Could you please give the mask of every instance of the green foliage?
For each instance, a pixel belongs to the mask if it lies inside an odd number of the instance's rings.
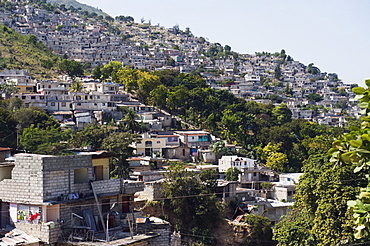
[[[281,65],[279,64],[275,67],[274,72],[274,78],[278,80],[280,80],[282,77],[281,69]]]
[[[314,102],[318,102],[323,100],[323,96],[319,95],[321,94],[314,93],[310,93],[312,94],[308,94],[306,97],[308,101]]]
[[[273,245],[272,239],[272,234],[271,223],[269,219],[263,216],[258,216],[253,214],[249,214],[244,217],[244,222],[248,224],[250,227],[250,231],[248,235],[244,240],[245,240],[243,244],[243,245],[248,246],[259,246],[270,245],[268,242],[272,243],[271,245]]]
[[[73,79],[76,77],[81,76],[84,74],[83,66],[80,62],[72,60],[68,60],[64,59],[60,61],[59,65],[59,69],[63,72],[65,73]]]
[[[78,81],[73,81],[71,84],[70,89],[69,87],[69,91],[74,92],[82,92],[83,88],[83,83]]]
[[[309,73],[314,74],[318,74],[320,73],[320,69],[316,68],[318,67],[312,66],[315,64],[311,63],[310,63],[307,68],[306,71]]]
[[[219,172],[213,169],[204,169],[206,170],[202,170],[199,175],[200,180],[202,181],[204,186],[208,189],[209,192],[215,192],[215,190],[217,186],[217,180],[219,177]]]
[[[1,84],[0,85],[0,90],[6,94],[6,95],[10,95],[14,93],[17,93],[18,92],[18,88],[16,87],[16,83],[13,81],[7,81],[9,82],[5,82]]]
[[[96,124],[91,124],[86,126],[85,126],[83,130],[81,131],[77,131],[74,133],[69,141],[71,147],[77,148],[82,147],[86,147],[88,146],[95,150],[98,150],[103,148],[101,146],[103,141],[109,134],[108,130],[104,127]]]
[[[33,35],[25,36],[16,32],[10,28],[0,24],[0,70],[7,68],[8,69],[25,69],[30,71],[30,75],[36,78],[56,78],[55,67],[48,61],[52,61],[54,63],[58,60],[57,56],[53,54],[47,46],[42,44],[42,42],[37,40],[36,36]],[[7,3],[11,2],[4,2]]]
[[[257,152],[260,153],[260,159],[266,161],[265,165],[273,170],[277,171],[281,171],[284,170],[284,165],[288,163],[288,159],[286,154],[281,152],[281,149],[282,143],[272,144],[273,143],[268,143],[265,147],[261,148],[262,147],[257,147]]]
[[[57,128],[51,127],[41,128],[36,126],[32,124],[30,127],[23,129],[22,133],[20,137],[20,144],[22,148],[32,153],[46,153],[46,149],[47,145],[53,144],[65,140],[67,136]]]
[[[273,187],[273,184],[269,182],[262,182],[261,185],[262,188],[265,189],[269,190],[270,189]]]
[[[356,87],[352,89],[359,101],[358,106],[362,109],[361,126],[360,128],[352,127],[352,131],[344,134],[337,140],[333,142],[333,145],[329,152],[331,156],[330,161],[334,164],[343,166],[344,165],[353,165],[353,171],[357,174],[366,174],[368,181],[367,187],[361,189],[359,195],[357,196],[357,200],[352,200],[348,199],[348,207],[353,213],[356,233],[353,235],[358,239],[370,237],[370,182],[369,178],[370,164],[370,106],[369,104],[370,98],[369,94],[370,80],[366,80],[365,83],[368,88]]]
[[[362,180],[361,175],[353,173],[351,163],[339,165],[329,161],[327,153],[333,138],[318,136],[312,139],[307,139],[304,143],[310,154],[303,167],[304,174],[300,179],[296,189],[295,199],[296,199],[292,212],[285,216],[282,221],[277,224],[274,231],[274,239],[278,241],[278,246],[293,245],[317,245],[321,246],[328,245],[339,245],[345,242],[353,242],[351,214],[347,209],[347,200],[352,199],[356,194],[356,188]]]
[[[16,127],[18,122],[16,120],[11,113],[5,109],[1,107],[0,108],[0,146],[5,147],[16,147]]]
[[[123,129],[124,131],[137,132],[141,132],[145,130],[145,124],[144,126],[139,122],[135,120],[139,118],[138,116],[135,112],[135,111],[129,108],[123,107],[121,107],[120,110],[123,114],[124,115],[122,119],[123,125]]]
[[[119,155],[113,162],[110,168],[111,172],[110,173],[112,177],[122,177],[128,180],[131,170],[127,158],[133,155],[133,150],[132,143],[136,141],[136,135],[132,134],[128,132],[114,132],[109,134],[106,138],[103,139],[102,144],[102,149],[108,150]]]
[[[14,118],[19,122],[21,129],[27,128],[33,125],[37,128],[44,129],[49,128],[47,127],[55,128],[55,129],[59,127],[59,123],[51,116],[49,115],[43,110],[39,108],[35,107],[32,107],[28,108],[20,108],[20,109],[13,112]]]
[[[122,63],[117,61],[111,61],[111,62],[103,66],[100,71],[101,73],[99,79],[106,79],[110,77],[111,77],[113,82],[118,82],[118,74],[117,76],[118,71],[122,69]],[[94,70],[96,74],[94,75],[95,77],[98,76],[99,71],[97,68],[97,71]]]
[[[233,154],[230,149],[231,148],[226,147],[226,143],[223,141],[217,141],[217,142],[211,145],[210,148],[216,155],[219,159],[220,158],[225,155],[229,155]]]
[[[285,103],[283,103],[273,109],[272,112],[273,115],[276,119],[278,124],[280,125],[291,121],[292,120],[291,115],[292,117],[292,113]]]
[[[171,214],[170,219],[180,230],[186,234],[195,234],[194,241],[206,241],[210,231],[212,229],[221,221],[223,211],[222,204],[216,198],[214,194],[210,193],[210,190],[204,187],[210,186],[209,185],[208,181],[213,180],[213,174],[207,171],[207,174],[202,174],[203,179],[208,180],[204,183],[197,179],[192,172],[188,171],[181,165],[172,165],[169,169],[166,175],[169,182],[164,183],[163,191],[166,198],[165,203],[165,209]],[[204,238],[197,237],[202,234]]]
[[[240,172],[238,168],[234,167],[230,168],[228,168],[225,173],[225,180],[230,181],[237,181],[239,180],[239,176]]]

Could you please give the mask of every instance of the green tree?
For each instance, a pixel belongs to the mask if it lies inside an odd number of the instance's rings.
[[[125,91],[130,92],[134,91],[132,90],[137,90],[138,88],[137,79],[138,81],[138,70],[131,69],[130,67],[125,67],[125,68],[118,70],[116,75],[117,75],[118,82],[124,85]]]
[[[165,86],[161,84],[156,88],[151,91],[150,90],[149,96],[149,100],[148,100],[151,105],[159,106],[161,108],[165,108],[166,106],[166,99],[169,91],[166,86]]]
[[[145,130],[145,127],[144,127],[136,120],[140,118],[139,117],[135,112],[135,111],[129,108],[121,108],[119,109],[123,112],[124,116],[122,119],[124,125],[123,129],[126,131],[135,132],[139,132]]]
[[[271,223],[269,219],[263,216],[258,216],[253,214],[249,214],[244,216],[244,222],[248,224],[250,229],[249,234],[244,238],[244,242],[243,245],[248,246],[257,246],[274,245],[273,241],[272,240],[272,235],[273,235],[271,227]]]
[[[82,92],[84,88],[83,85],[83,83],[78,81],[73,81],[71,84],[70,88],[69,86],[69,91],[74,92]]]
[[[282,76],[281,69],[281,65],[279,64],[275,67],[274,72],[274,78],[278,80],[280,80]]]
[[[211,145],[210,148],[216,155],[217,158],[219,158],[225,155],[231,155],[232,153],[230,149],[231,148],[226,147],[226,143],[223,141],[217,141],[217,142]]]
[[[98,65],[99,66],[96,66],[93,70],[92,74],[92,78],[97,79],[102,79],[103,77],[102,67]]]
[[[20,109],[24,107],[24,101],[21,99],[17,97],[12,97],[12,98],[0,101],[0,107],[2,107],[8,110],[9,111],[13,111],[13,112]]]
[[[281,149],[282,143],[273,144],[269,143],[264,147],[263,148],[259,147],[257,148],[257,152],[259,153],[261,160],[264,160],[267,167],[271,168],[271,169],[276,171],[280,171],[284,170],[284,165],[288,163],[288,159],[286,154],[281,152]]]
[[[70,140],[69,139],[69,143],[73,148],[90,147],[94,150],[98,150],[102,149],[102,143],[105,138],[109,135],[109,133],[106,127],[98,125],[99,124],[91,124],[86,126],[85,126],[83,130],[74,132]]]
[[[291,115],[292,117],[292,113],[291,111],[287,106],[285,103],[283,103],[273,109],[272,112],[272,113],[276,120],[279,125],[289,122],[292,120]]]
[[[166,175],[168,182],[164,183],[163,191],[166,198],[165,203],[166,211],[171,214],[170,219],[175,226],[181,231],[189,235],[193,234],[198,235],[204,235],[204,238],[195,237],[193,240],[200,241],[210,240],[207,237],[212,229],[222,221],[223,208],[221,202],[218,201],[213,193],[209,193],[209,189],[204,189],[204,186],[200,180],[196,178],[192,172],[185,170],[184,166],[176,164],[170,167]]]
[[[310,154],[303,167],[304,174],[300,178],[296,188],[295,202],[291,212],[286,216],[276,226],[274,232],[274,239],[278,241],[279,246],[297,245],[298,246],[310,245],[314,246],[339,245],[345,242],[353,242],[352,230],[351,214],[347,209],[347,200],[356,196],[356,188],[363,178],[357,174],[353,173],[351,168],[353,165],[349,163],[345,165],[334,165],[330,162],[327,153],[333,138],[318,136],[311,140],[307,146]]]
[[[137,70],[137,74],[138,72],[137,83],[138,88],[136,92],[136,93],[139,99],[140,99],[146,103],[149,97],[151,91],[158,87],[160,85],[160,81],[158,76],[154,75],[151,73],[144,71]]]
[[[132,143],[136,141],[136,135],[128,132],[113,132],[103,139],[102,144],[102,148],[114,153],[118,154],[118,157],[113,160],[111,167],[111,173],[110,171],[112,177],[121,177],[125,179],[129,179],[129,174],[131,171],[127,158],[133,155],[133,150]]]
[[[314,74],[318,74],[320,73],[320,69],[314,66],[314,63],[310,63],[307,68],[306,71],[309,73]]]
[[[348,206],[353,215],[353,221],[355,225],[355,233],[354,235],[356,239],[368,239],[370,235],[370,176],[369,174],[370,170],[369,166],[370,162],[370,134],[369,136],[370,128],[370,98],[369,94],[370,90],[370,80],[366,80],[365,83],[367,87],[366,89],[361,87],[356,87],[351,90],[357,95],[356,98],[360,100],[358,106],[362,109],[361,114],[363,115],[361,118],[362,123],[360,128],[352,127],[352,131],[344,134],[337,140],[333,142],[333,146],[330,150],[331,157],[330,161],[334,164],[342,166],[351,166],[355,174],[362,175],[366,175],[367,181],[367,187],[356,185],[361,188],[356,200],[353,198],[348,200]]]
[[[216,190],[217,184],[217,180],[219,177],[219,172],[213,169],[204,169],[206,170],[202,170],[199,174],[199,177],[203,184],[209,191],[210,192],[215,192]]]
[[[67,74],[69,76],[74,80],[76,77],[84,75],[83,66],[80,62],[72,60],[68,60],[64,59],[60,62],[59,67],[59,69],[63,72]]]
[[[51,153],[45,151],[45,146],[53,144],[58,144],[62,141],[67,140],[68,136],[57,128],[51,127],[41,128],[37,127],[32,124],[30,127],[23,129],[22,133],[20,137],[20,144],[26,151],[38,154],[42,154]],[[62,154],[62,151],[67,148],[66,144],[64,148],[59,149],[59,151],[54,153]]]
[[[103,66],[103,67],[101,70],[102,76],[100,77],[106,79],[110,77],[111,77],[113,82],[117,83],[119,79],[118,78],[118,73],[123,67],[121,62],[115,61],[111,61],[111,62]]]
[[[13,148],[17,147],[16,138],[17,138],[16,131],[17,123],[18,123],[11,113],[5,109],[1,107],[0,108],[0,146],[5,147],[13,147]]]
[[[230,181],[237,181],[239,180],[239,176],[240,172],[238,168],[234,167],[232,168],[228,168],[225,173],[225,180]]]
[[[308,101],[313,102],[318,102],[323,100],[323,96],[319,95],[321,94],[315,93],[311,93],[306,96],[306,97]]]
[[[39,108],[35,107],[31,107],[29,108],[20,108],[20,109],[13,112],[14,118],[19,122],[21,129],[27,128],[33,125],[38,128],[42,129],[46,129],[47,127],[58,128],[59,128],[59,124],[53,117],[48,115],[45,111]]]
[[[18,92],[18,88],[16,87],[16,83],[13,81],[8,81],[6,82],[5,82],[1,84],[0,85],[0,89],[4,94],[5,92],[5,97],[8,98],[8,96],[12,95],[13,94]]]

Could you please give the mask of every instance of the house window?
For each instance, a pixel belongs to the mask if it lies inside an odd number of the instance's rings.
[[[61,107],[66,107],[66,102],[62,102],[61,105]]]
[[[178,142],[178,137],[168,137],[168,142]]]
[[[185,149],[182,150],[182,155],[185,156]]]
[[[26,96],[24,96],[20,97],[24,100],[26,99]]]
[[[198,138],[198,142],[199,141],[205,142],[208,141],[208,136],[199,136]]]
[[[88,172],[87,168],[83,168],[79,169],[74,169],[74,183],[76,184],[80,183],[84,183],[88,182],[87,174]]]
[[[51,102],[51,106],[55,106],[55,102]]]
[[[146,147],[152,146],[152,141],[146,141],[145,144]]]
[[[40,96],[40,99],[43,100],[44,100],[44,96]]]

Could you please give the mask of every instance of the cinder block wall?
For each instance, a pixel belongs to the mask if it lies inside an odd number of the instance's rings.
[[[15,166],[12,172],[12,179],[5,179],[0,182],[0,199],[6,202],[30,204],[39,204],[49,200],[54,200],[62,194],[66,195],[77,192],[87,193],[91,193],[90,186],[88,180],[92,180],[92,165],[91,156],[82,156],[77,155],[71,156],[51,156],[31,155],[29,156],[17,156]],[[87,168],[87,182],[83,183],[74,183],[74,169],[80,169],[83,168]]]
[[[43,166],[43,161],[41,156],[35,156],[29,157],[17,156],[16,163],[14,168],[12,172],[12,179],[5,179],[0,182],[0,199],[6,202],[20,203],[31,204],[39,204],[43,202]]]
[[[72,156],[46,157],[43,158],[43,183],[44,191],[43,195],[45,201],[55,199],[63,194],[63,196],[68,196],[68,194],[77,192],[86,194],[92,192],[88,181],[93,179],[93,175],[92,162],[91,156],[79,155],[74,155]],[[87,175],[85,183],[74,183],[74,169],[81,169],[83,168],[87,168]]]

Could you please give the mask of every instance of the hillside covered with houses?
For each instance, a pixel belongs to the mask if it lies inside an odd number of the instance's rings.
[[[108,16],[100,16],[85,11],[79,12],[77,9],[48,4],[36,1],[13,1],[18,4],[2,4],[0,15],[0,22],[25,35],[34,35],[56,53],[74,60],[89,64],[92,68],[105,65],[112,61],[119,61],[125,66],[129,66],[136,69],[145,69],[149,71],[171,69],[186,73],[193,73],[200,74],[212,88],[227,90],[239,97],[264,103],[286,103],[293,114],[293,118],[302,118],[322,124],[342,126],[346,124],[345,116],[358,117],[358,109],[354,103],[354,95],[350,89],[355,85],[348,85],[339,79],[337,74],[324,72],[312,64],[303,64],[295,60],[283,50],[274,53],[260,52],[253,54],[239,54],[232,51],[230,46],[209,42],[206,38],[193,36],[189,28],[184,31],[175,26],[169,29],[142,21],[138,24],[130,16],[118,16],[114,19]]]
[[[27,69],[13,69],[8,53],[0,53],[0,85],[3,93],[0,105],[0,246],[20,244],[37,245],[162,245],[286,245],[299,239],[298,245],[334,245],[354,242],[353,222],[347,215],[347,200],[356,198],[357,187],[364,177],[361,173],[354,173],[350,164],[332,165],[327,154],[334,139],[358,125],[359,111],[353,90],[357,85],[347,85],[334,73],[323,72],[312,63],[306,65],[295,60],[283,50],[273,53],[238,54],[230,46],[211,42],[203,37],[195,37],[188,28],[182,30],[177,26],[166,28],[143,21],[139,23],[129,16],[112,17],[70,7],[33,0],[0,1],[0,21],[7,32],[12,29],[31,38],[35,37],[59,56],[43,62],[44,66],[54,70],[59,76],[35,79],[35,75]],[[79,71],[71,74],[67,65],[77,65]],[[61,69],[63,61],[67,68]]]

